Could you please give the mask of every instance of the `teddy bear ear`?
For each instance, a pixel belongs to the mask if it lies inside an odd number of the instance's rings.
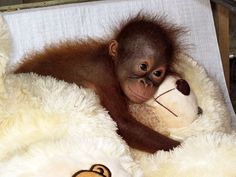
[[[177,90],[178,90],[184,95],[188,96],[189,95],[191,90],[190,91],[190,87],[187,81],[183,79],[178,79],[176,82],[177,87],[176,85]]]
[[[111,173],[109,169],[105,166],[100,164],[96,164],[94,165],[89,169],[91,170],[81,170],[75,173],[72,177],[111,177]]]
[[[94,172],[96,172],[102,175],[103,176],[107,177],[111,177],[111,173],[109,169],[105,166],[100,164],[96,164],[92,166],[90,170]]]

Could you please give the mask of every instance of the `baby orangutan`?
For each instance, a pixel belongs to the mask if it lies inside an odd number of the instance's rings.
[[[111,39],[104,41],[103,40],[97,41],[93,40],[83,41],[69,41],[46,48],[43,52],[35,53],[25,60],[15,71],[15,73],[28,73],[32,72],[44,76],[50,76],[71,83],[75,83],[80,86],[93,88],[99,96],[102,104],[108,111],[110,115],[117,124],[118,128],[118,132],[131,147],[148,152],[153,153],[159,150],[169,150],[179,145],[180,143],[165,136],[145,126],[133,118],[129,111],[128,102],[138,103],[142,103],[153,97],[158,87],[162,82],[168,70],[168,67],[179,50],[180,46],[177,40],[178,35],[181,33],[181,29],[173,25],[166,23],[160,18],[155,18],[139,15],[125,22]]]

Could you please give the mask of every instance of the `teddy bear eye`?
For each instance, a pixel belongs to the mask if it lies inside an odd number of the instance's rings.
[[[187,96],[190,94],[190,87],[187,81],[183,79],[178,79],[176,82],[176,88],[183,94]]]

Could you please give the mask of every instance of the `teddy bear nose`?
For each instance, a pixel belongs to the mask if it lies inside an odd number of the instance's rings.
[[[190,87],[188,83],[188,82],[183,79],[180,79],[176,81],[176,83],[177,87],[176,85],[177,90],[179,90],[182,94],[186,95],[186,96],[190,94]]]

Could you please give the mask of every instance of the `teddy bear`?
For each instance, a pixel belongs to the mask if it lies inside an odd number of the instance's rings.
[[[134,105],[130,106],[131,111],[135,116],[137,120],[157,131],[162,133],[166,135],[169,135],[168,129],[175,128],[180,128],[185,127],[189,125],[194,121],[202,114],[202,110],[198,104],[197,98],[193,90],[190,86],[187,81],[182,78],[178,75],[172,73],[167,76],[163,82],[159,87],[153,98],[149,100],[145,103],[141,105]],[[140,109],[141,109],[142,114],[139,113]]]

